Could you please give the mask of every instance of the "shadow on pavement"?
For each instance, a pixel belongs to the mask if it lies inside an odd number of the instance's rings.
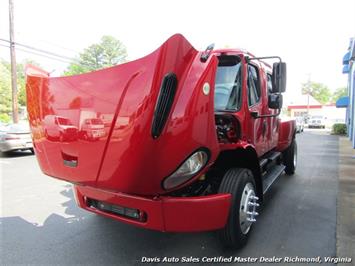
[[[4,264],[9,265],[22,263],[27,264],[64,264],[107,265],[111,264],[130,265],[140,263],[143,257],[162,257],[167,256],[171,257],[194,256],[231,256],[233,252],[223,251],[215,237],[215,233],[165,233],[139,228],[121,223],[114,220],[96,215],[80,209],[76,205],[71,185],[66,185],[61,194],[69,200],[62,203],[69,218],[64,217],[54,213],[47,217],[42,226],[28,222],[19,216],[0,218],[1,234],[1,256]],[[189,252],[186,245],[194,247]],[[45,198],[42,203],[45,204]]]
[[[335,256],[336,200],[337,183],[338,143],[337,138],[333,136],[319,136],[315,134],[306,133],[299,136],[299,167],[295,176],[282,176],[265,197],[265,203],[258,222],[254,227],[247,246],[239,251],[229,251],[223,250],[214,233],[163,233],[139,228],[121,223],[114,220],[96,215],[78,208],[75,202],[71,185],[65,185],[61,193],[65,197],[62,205],[65,210],[63,216],[53,213],[49,215],[41,226],[30,223],[19,216],[8,217],[0,219],[1,232],[0,263],[5,265],[20,264],[48,265],[52,264],[61,265],[127,265],[138,264],[142,261],[142,257],[188,257],[192,256],[196,258],[222,256],[226,257],[233,256],[250,257],[265,256],[301,256],[305,257],[322,256]],[[28,209],[34,208],[30,200],[18,204],[29,204]],[[45,197],[42,204],[46,204]]]
[[[34,155],[28,150],[24,150],[26,151],[14,151],[4,152],[0,152],[0,158],[12,158],[28,156]]]

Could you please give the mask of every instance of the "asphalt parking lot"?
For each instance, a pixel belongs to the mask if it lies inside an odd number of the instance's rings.
[[[0,158],[1,168],[1,216],[0,265],[24,264],[43,265],[75,265],[79,264],[90,265],[126,265],[139,264],[143,257],[206,257],[230,256],[251,257],[286,257],[327,257],[336,255],[336,203],[338,184],[338,137],[327,134],[325,130],[308,130],[297,136],[299,154],[296,174],[291,177],[283,175],[266,196],[266,201],[246,247],[238,251],[226,251],[221,248],[213,232],[184,234],[162,233],[133,227],[82,210],[76,207],[71,186],[67,183],[53,179],[42,174],[33,155],[18,152]]]

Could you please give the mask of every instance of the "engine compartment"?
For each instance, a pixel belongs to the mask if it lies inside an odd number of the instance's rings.
[[[240,137],[240,125],[238,121],[233,115],[229,114],[220,113],[216,113],[215,115],[215,119],[216,129],[218,141],[220,143],[233,143],[237,142]]]

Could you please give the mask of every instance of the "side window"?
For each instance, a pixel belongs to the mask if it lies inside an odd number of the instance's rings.
[[[248,101],[250,107],[258,102],[259,102],[261,94],[259,78],[258,71],[257,67],[252,65],[248,65],[248,78],[247,82],[248,90]]]
[[[267,74],[267,88],[268,94],[271,94],[272,92],[272,79],[271,74]]]

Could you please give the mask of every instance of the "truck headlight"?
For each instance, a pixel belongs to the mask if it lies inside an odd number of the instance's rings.
[[[168,190],[178,186],[192,178],[195,174],[199,172],[206,164],[208,160],[208,156],[207,152],[203,150],[199,150],[191,155],[174,173],[166,178],[163,182],[163,189]]]

